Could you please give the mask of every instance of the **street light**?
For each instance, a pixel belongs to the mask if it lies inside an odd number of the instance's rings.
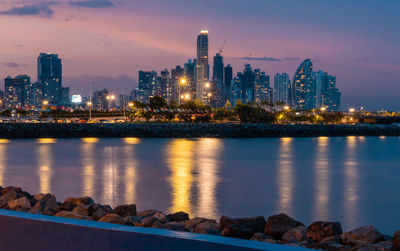
[[[349,111],[350,113],[354,113],[355,111],[355,109],[354,108],[350,108]]]
[[[92,101],[88,101],[87,104],[88,107],[89,105],[89,121],[91,118],[91,111],[93,103]]]
[[[46,107],[49,103],[49,101],[45,100],[43,102],[44,107],[45,105]]]
[[[324,112],[326,111],[326,107],[321,107],[321,111]]]
[[[205,83],[205,88],[207,88],[207,89],[211,87],[211,84],[208,82]]]
[[[188,83],[186,79],[187,78],[181,78],[179,79],[178,92],[178,97],[180,97],[179,102],[180,105],[181,103],[181,99],[184,99],[183,95],[181,95],[181,90],[182,86],[188,85],[186,84]]]
[[[287,111],[291,108],[288,106],[284,106],[284,110]]]

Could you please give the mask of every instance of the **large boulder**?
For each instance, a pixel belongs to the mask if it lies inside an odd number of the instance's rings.
[[[307,238],[311,238],[313,240],[317,242],[319,242],[324,239],[329,237],[342,234],[342,230],[341,225],[339,222],[330,222],[319,221],[312,223],[307,229]]]
[[[121,205],[116,207],[111,213],[117,214],[121,216],[122,217],[132,216],[136,216],[137,211],[136,210],[136,205],[134,204],[130,204],[132,205]]]
[[[370,250],[382,251],[386,251],[397,250],[393,248],[392,243],[391,241],[383,241],[371,245],[361,249],[361,250],[365,251]]]
[[[137,212],[136,216],[143,218],[145,218],[151,216],[152,216],[158,212],[160,212],[161,214],[161,212],[157,210],[152,210],[153,209],[149,210],[145,210]]]
[[[187,213],[180,211],[181,212],[177,212],[172,214],[168,214],[167,217],[170,221],[177,222],[179,222],[189,220],[189,215]]]
[[[220,235],[221,233],[220,228],[220,224],[219,224],[215,222],[207,221],[205,222],[204,222],[197,224],[193,230],[194,233],[208,234],[215,235]]]
[[[15,187],[9,186],[11,187],[7,187],[2,190],[1,193],[0,201],[2,201],[7,202],[11,200],[15,200],[22,197],[23,196],[23,192],[21,188],[17,187]]]
[[[56,199],[54,195],[48,193],[46,194],[37,194],[34,196],[34,200],[37,201],[35,205],[33,206],[35,209],[39,209],[42,213],[42,214],[49,215],[54,215],[55,212],[56,214],[56,208],[58,207]]]
[[[381,233],[374,226],[370,225],[369,225],[341,234],[341,236],[342,242],[347,245],[353,246],[362,245],[369,245],[377,242],[382,240],[383,241],[384,239]]]
[[[298,226],[296,227],[291,229],[284,233],[282,237],[282,240],[289,243],[298,243],[303,241],[307,239],[306,232],[306,228],[303,226]]]
[[[25,196],[22,197],[18,199],[14,200],[12,200],[8,201],[8,207],[12,210],[18,207],[24,210],[29,210],[31,207],[31,203],[29,199]]]
[[[85,205],[85,206],[89,205],[94,204],[94,200],[90,197],[79,197],[73,198],[75,197],[71,197],[64,200],[64,203],[71,203],[75,205],[76,206],[81,205]]]
[[[92,220],[91,217],[85,216],[68,211],[60,211],[55,214],[55,216],[60,217],[76,219],[83,220]]]
[[[98,222],[102,222],[115,224],[124,225],[132,225],[131,223],[127,221],[119,215],[110,213],[111,214],[108,214],[99,219]]]
[[[185,228],[192,232],[198,224],[207,222],[216,223],[217,223],[216,220],[212,219],[209,219],[197,217],[195,218],[193,218],[185,222]]]
[[[111,207],[107,205],[103,205],[99,204],[95,203],[97,204],[92,204],[88,206],[88,215],[92,217],[93,217],[94,220],[98,220],[99,219],[105,215],[111,212],[112,210],[112,208]]]
[[[264,217],[260,216],[248,218],[231,218],[226,216],[222,216],[220,220],[220,225],[221,235],[224,236],[239,238],[246,239],[250,239],[254,234],[259,232],[263,232],[266,222]]]
[[[277,214],[279,215],[275,215],[268,217],[264,231],[265,234],[268,235],[272,236],[276,239],[280,240],[285,232],[289,231],[289,230],[298,226],[304,226],[301,222],[297,221],[285,214]]]
[[[76,206],[72,211],[72,212],[85,216],[89,216],[89,209],[88,211],[89,206],[86,206],[82,204],[80,204]]]
[[[140,225],[138,226],[147,227],[153,227],[154,224],[158,222],[159,222],[158,218],[157,218],[153,216],[149,216],[144,218],[140,221]]]

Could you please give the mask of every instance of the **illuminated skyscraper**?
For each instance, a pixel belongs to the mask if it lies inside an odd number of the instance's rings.
[[[224,67],[223,58],[220,53],[217,53],[214,57],[213,71],[213,75],[211,88],[212,89],[208,92],[212,94],[211,104],[213,107],[222,106],[222,99],[223,81]]]
[[[48,101],[51,103],[56,104],[60,103],[62,93],[61,89],[62,85],[62,64],[60,59],[57,54],[41,53],[38,58],[37,63],[38,76],[38,80],[42,85],[43,90],[42,91],[43,99]]]
[[[148,103],[151,97],[153,97],[156,95],[156,91],[157,73],[154,71],[144,72],[146,71],[139,71],[139,101],[140,101],[144,103]]]
[[[205,85],[209,80],[209,75],[208,52],[208,31],[202,30],[204,31],[201,31],[197,38],[197,50],[196,73],[196,98],[200,99],[204,101],[207,101],[207,93]]]
[[[277,73],[274,77],[274,102],[285,102],[286,105],[290,105],[292,104],[291,97],[292,97],[291,92],[291,84],[289,79],[289,75],[286,73]]]
[[[230,64],[228,64],[224,69],[224,86],[222,95],[223,105],[229,100],[230,100],[231,92],[232,80],[233,76],[233,72],[232,68]]]
[[[296,72],[294,76],[293,84],[294,108],[301,110],[308,110],[316,108],[316,83],[315,78],[313,72],[313,67],[312,63],[310,59],[306,59],[301,63]]]
[[[31,82],[30,77],[26,75],[19,75],[14,78],[8,77],[5,79],[5,83],[4,88],[5,89],[4,96],[5,106],[8,108],[23,108],[30,105],[30,93],[31,87],[30,89]]]

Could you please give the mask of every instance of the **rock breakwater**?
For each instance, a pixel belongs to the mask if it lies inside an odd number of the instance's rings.
[[[317,125],[316,124],[306,125],[250,124],[210,123],[210,124],[201,123],[197,124],[183,123],[133,123],[111,124],[96,124],[40,123],[36,124],[20,123],[2,123],[0,126],[0,138],[70,138],[93,137],[103,138],[112,137],[167,138],[200,138],[204,137],[225,138],[245,138],[268,137],[306,137],[329,136],[400,136],[400,127],[396,125]]]
[[[97,203],[90,197],[67,198],[62,202],[58,202],[53,194],[40,194],[33,195],[17,187],[10,186],[4,188],[0,187],[0,208],[10,210],[83,220],[103,222],[129,226],[158,228],[171,230],[223,236],[286,245],[299,246],[316,249],[345,251],[350,250],[400,250],[400,230],[391,236],[380,233],[378,229],[370,224],[344,233],[339,222],[333,222],[317,221],[308,226],[296,220],[285,214],[272,215],[266,219],[262,215],[248,218],[234,218],[226,216],[222,216],[219,221],[200,217],[192,218],[185,212],[179,212],[167,214],[157,210],[150,210],[138,211],[135,204],[118,206],[114,209],[109,206]]]

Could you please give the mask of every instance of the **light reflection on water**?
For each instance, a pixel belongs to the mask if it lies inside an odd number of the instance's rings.
[[[257,215],[269,216],[275,213],[284,212],[307,224],[315,220],[336,220],[342,222],[344,230],[368,224],[376,225],[383,232],[390,233],[400,227],[392,220],[400,209],[400,185],[398,181],[400,174],[400,137],[320,137],[315,138],[247,139],[146,139],[129,138],[121,139],[102,139],[92,138],[80,139],[0,140],[0,186],[10,185],[21,186],[31,193],[48,192],[55,193],[59,201],[71,196],[90,196],[100,203],[113,205],[136,203],[140,209],[157,209],[167,212],[186,211],[192,216],[219,218],[222,214],[238,217]]]

